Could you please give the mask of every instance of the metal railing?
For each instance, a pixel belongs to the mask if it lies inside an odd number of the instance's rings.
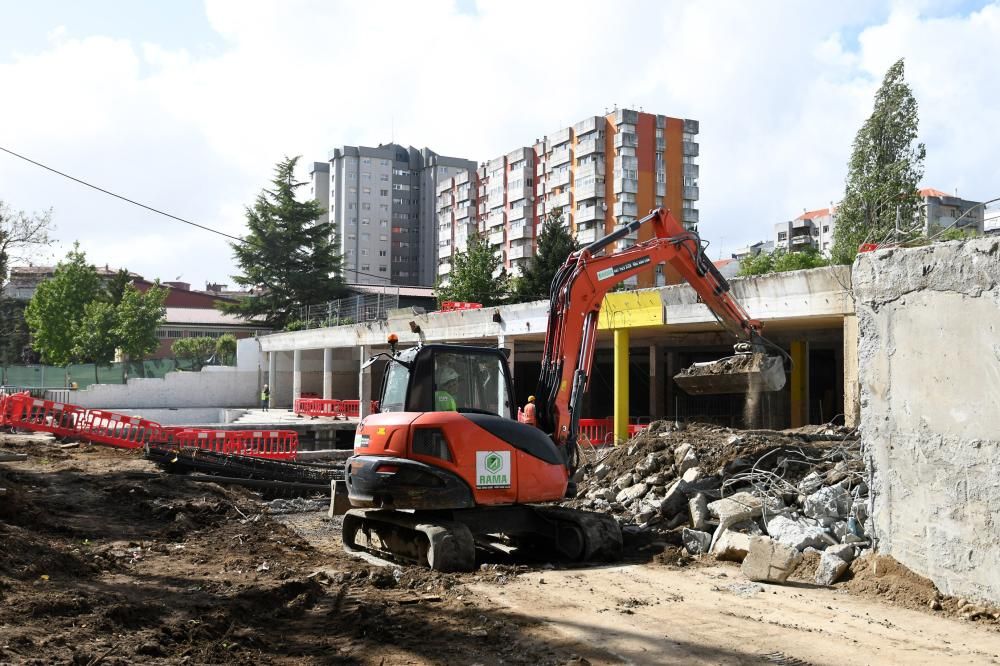
[[[383,321],[388,318],[388,311],[399,307],[399,294],[398,287],[386,287],[382,293],[362,294],[321,304],[299,307],[298,312],[298,319],[306,329],[348,325],[362,322]]]

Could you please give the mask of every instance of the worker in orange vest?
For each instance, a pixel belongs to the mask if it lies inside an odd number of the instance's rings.
[[[537,427],[536,407],[534,395],[529,395],[528,401],[523,410],[523,422]]]

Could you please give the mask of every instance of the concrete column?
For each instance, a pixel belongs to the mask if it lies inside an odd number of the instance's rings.
[[[856,315],[845,315],[843,323],[843,385],[845,426],[850,427],[857,427],[860,422],[860,394],[859,371],[859,327]]]
[[[664,412],[664,397],[665,379],[661,363],[661,348],[657,345],[651,345],[649,348],[649,373],[650,377],[649,390],[649,416],[654,420],[663,418]]]
[[[323,351],[323,398],[329,400],[333,398],[332,394],[333,376],[333,348],[325,348]]]
[[[301,397],[302,371],[301,365],[302,359],[302,350],[293,350],[293,373],[292,395],[293,405],[295,400]]]
[[[268,407],[272,408],[275,403],[276,388],[278,372],[277,374],[277,358],[278,352],[272,351],[268,353],[268,372],[266,384],[267,382],[269,385],[270,393],[268,401]]]
[[[809,346],[807,341],[799,340],[791,342],[791,352],[792,362],[790,394],[791,428],[800,427],[809,423]]]
[[[616,442],[623,442],[628,440],[629,403],[629,329],[614,329],[614,437]]]
[[[357,347],[360,354],[359,369],[359,389],[360,411],[360,417],[364,418],[370,413],[370,409],[372,397],[371,374],[371,368],[360,369],[360,366],[366,362],[371,354],[371,347],[366,345]]]
[[[674,382],[673,378],[679,370],[678,366],[679,362],[678,353],[673,351],[666,352],[665,367],[665,384],[666,414],[673,416],[675,421],[679,420],[677,396],[677,388]]]

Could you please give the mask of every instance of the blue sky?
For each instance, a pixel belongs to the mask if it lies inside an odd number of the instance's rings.
[[[243,209],[268,181],[273,165],[285,155],[303,155],[303,164],[324,159],[333,146],[395,140],[483,162],[616,104],[642,106],[645,110],[701,121],[701,233],[712,242],[712,257],[772,234],[773,224],[840,198],[853,136],[871,109],[872,95],[887,66],[902,56],[920,108],[920,137],[927,145],[925,184],[980,200],[1000,195],[1000,161],[994,123],[1000,103],[996,84],[1000,54],[1000,2],[772,2],[636,0],[630,2],[495,0],[447,0],[360,2],[230,0],[151,2],[0,2],[0,145],[172,213],[238,236],[244,232]],[[0,154],[0,199],[15,210],[52,210],[61,243],[47,260],[57,259],[77,239],[95,263],[127,267],[150,278],[226,282],[235,269],[226,241],[108,198]]]

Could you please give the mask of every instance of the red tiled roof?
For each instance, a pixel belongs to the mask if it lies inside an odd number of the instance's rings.
[[[945,192],[938,190],[934,188],[924,188],[919,190],[920,196],[925,198],[928,197],[949,197],[953,195],[951,195]]]
[[[737,260],[730,258],[726,258],[724,259],[720,259],[713,262],[717,268],[721,268]]]
[[[830,215],[830,208],[824,208],[822,209],[805,212],[796,218],[799,220],[814,219],[818,217],[824,217]]]

